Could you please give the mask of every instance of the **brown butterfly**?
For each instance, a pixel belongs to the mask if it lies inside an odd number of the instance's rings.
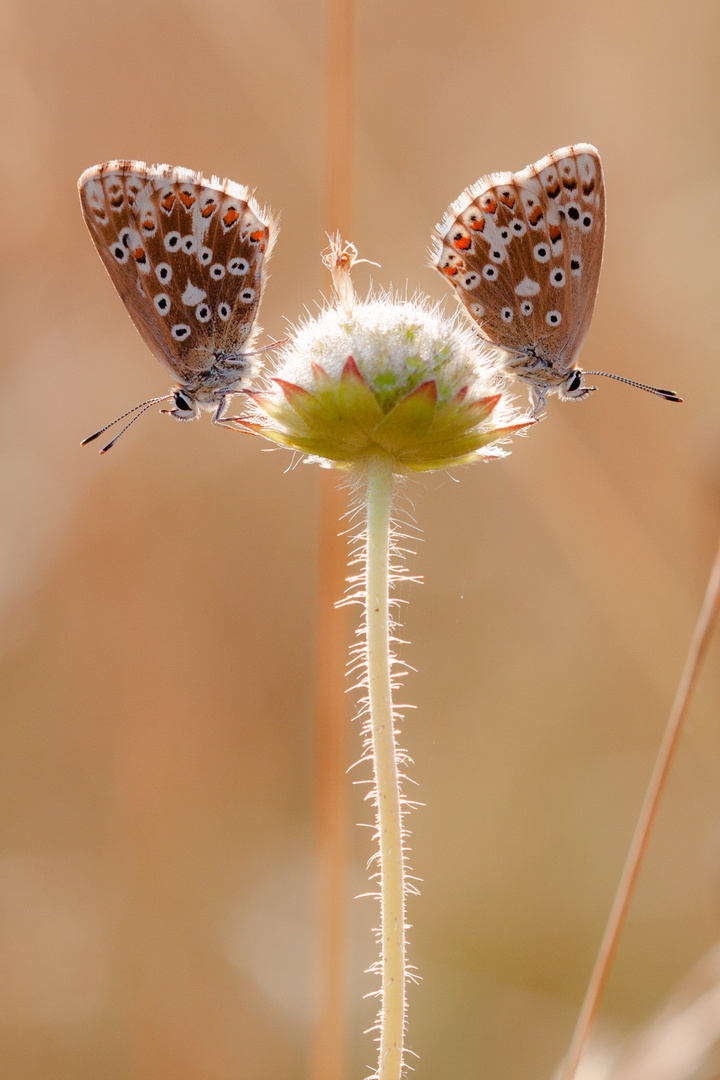
[[[83,446],[129,415],[133,417],[117,436],[101,450],[103,454],[144,411],[162,401],[173,400],[173,408],[163,410],[177,420],[195,420],[202,410],[213,410],[213,422],[221,422],[228,398],[246,386],[256,372],[258,351],[251,348],[262,291],[264,266],[278,234],[276,219],[254,201],[247,188],[228,180],[206,179],[197,172],[165,165],[152,167],[138,161],[113,161],[85,170],[78,182],[81,204],[87,226],[107,270],[134,323],[152,353],[179,383],[172,393],[143,402],[83,441]]]
[[[603,375],[652,392],[672,401],[681,401],[677,394],[605,372],[583,372],[576,363],[592,318],[602,261],[605,229],[605,188],[599,152],[591,144],[577,144],[558,150],[517,173],[493,173],[482,178],[452,203],[434,234],[433,264],[451,283],[482,336],[503,350],[502,373],[528,384],[534,415],[544,407],[549,391],[565,400],[585,398],[595,387],[583,385],[583,375]]]

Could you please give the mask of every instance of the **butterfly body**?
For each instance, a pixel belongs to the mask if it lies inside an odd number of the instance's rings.
[[[554,392],[566,400],[584,397],[594,388],[585,386],[576,361],[592,318],[602,261],[605,227],[605,190],[599,153],[591,144],[578,144],[558,150],[518,173],[491,173],[466,190],[450,207],[435,233],[434,265],[450,281],[482,336],[503,349],[502,372],[527,383],[536,412],[544,405],[547,392]]]
[[[171,394],[176,406],[168,411],[176,420],[193,420],[205,409],[213,410],[218,421],[228,397],[248,384],[258,365],[252,348],[263,283],[264,267],[278,232],[273,216],[260,208],[246,188],[229,180],[206,179],[188,169],[129,161],[111,161],[87,170],[77,181],[84,218],[101,258],[134,323],[154,357],[177,379],[177,387]]]

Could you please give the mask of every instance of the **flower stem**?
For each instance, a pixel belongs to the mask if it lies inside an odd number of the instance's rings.
[[[389,588],[393,462],[389,457],[377,456],[369,460],[367,470],[366,640],[369,699],[369,719],[374,767],[377,834],[379,842],[379,865],[381,918],[379,936],[381,944],[381,1002],[379,1016],[379,1057],[376,1080],[400,1080],[403,1064],[403,1042],[405,1018],[405,865],[400,784],[395,737],[391,679]]]
[[[624,866],[572,1040],[561,1073],[561,1080],[574,1080],[598,1010],[639,874],[659,805],[677,749],[684,722],[705,654],[720,611],[720,547],[711,571],[702,606],[696,624],[674,702],[667,723]]]

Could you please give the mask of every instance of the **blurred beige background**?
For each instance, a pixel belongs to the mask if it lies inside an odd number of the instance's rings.
[[[129,406],[170,387],[125,314],[83,225],[74,183],[84,168],[116,156],[174,163],[248,183],[283,216],[261,320],[274,337],[329,290],[323,269],[324,5],[286,0],[127,0],[123,3],[3,0],[1,15],[3,364],[1,614],[0,1074],[18,1080],[273,1080],[306,1077],[313,970],[313,652],[319,471],[204,422],[182,426],[150,413],[104,459],[78,441]],[[608,191],[608,239],[597,309],[581,362],[682,392],[680,407],[605,380],[587,403],[549,405],[546,420],[504,462],[410,482],[402,496],[423,534],[410,568],[426,582],[407,588],[403,656],[414,667],[401,697],[416,704],[402,730],[425,807],[412,815],[412,860],[423,894],[410,902],[412,957],[425,981],[411,991],[409,1046],[420,1055],[417,1077],[545,1079],[564,1053],[678,676],[716,542],[720,483],[718,5],[710,0],[558,0],[556,4],[357,0],[356,244],[382,268],[360,267],[356,279],[444,297],[445,283],[425,265],[430,229],[461,190],[487,171],[518,168],[571,141],[593,141],[602,152]],[[602,1012],[609,1037],[641,1022],[720,934],[720,651],[716,641],[707,662]],[[352,792],[351,1080],[361,1080],[371,1063],[372,979],[374,904],[352,897],[367,890],[365,864],[372,851],[362,787]],[[347,764],[360,754],[354,726]]]

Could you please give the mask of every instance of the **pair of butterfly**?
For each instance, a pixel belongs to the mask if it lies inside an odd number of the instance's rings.
[[[145,410],[167,400],[174,406],[164,411],[179,420],[194,420],[204,408],[212,411],[218,424],[233,419],[223,416],[229,397],[245,388],[257,372],[261,350],[252,348],[266,262],[276,239],[277,225],[272,215],[258,205],[245,187],[170,166],[150,167],[135,161],[112,161],[85,171],[78,182],[84,217],[96,247],[132,319],[150,350],[179,383],[170,394],[141,403],[83,441],[88,444],[120,421],[132,417],[100,453],[104,453]],[[581,399],[596,388],[584,385],[583,374],[606,375],[674,401],[682,401],[676,394],[604,372],[583,372],[576,363],[592,317],[602,260],[605,225],[605,196],[601,162],[597,150],[587,143],[558,150],[518,173],[496,173],[483,177],[452,204],[434,233],[433,265],[450,281],[482,337],[500,348],[499,373],[527,384],[535,416],[544,406],[549,392],[565,400]]]

